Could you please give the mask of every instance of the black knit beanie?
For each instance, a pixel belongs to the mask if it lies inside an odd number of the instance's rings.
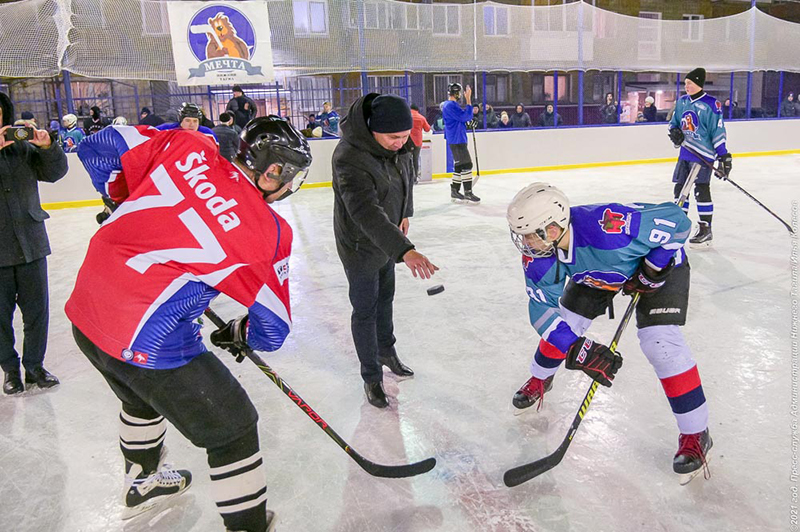
[[[372,100],[371,105],[371,111],[368,126],[370,131],[378,133],[394,133],[404,131],[411,130],[413,125],[413,121],[408,103],[403,99],[395,95],[380,95]]]
[[[686,79],[689,79],[697,85],[702,88],[704,86],[706,75],[705,69],[701,68],[696,68],[690,72],[686,75]]]

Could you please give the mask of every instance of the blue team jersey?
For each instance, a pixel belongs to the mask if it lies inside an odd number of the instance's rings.
[[[469,105],[462,109],[459,103],[453,100],[447,100],[442,107],[442,113],[444,121],[446,141],[451,144],[467,144],[466,123],[472,120],[473,116],[473,107]]]
[[[719,101],[704,92],[702,96],[694,98],[688,94],[681,97],[676,104],[676,108],[668,128],[679,128],[683,131],[685,139],[684,143],[708,160],[713,161],[720,155],[727,154],[726,141],[726,132],[723,121],[722,107]],[[682,148],[678,159],[698,162],[702,162],[687,150]]]
[[[657,269],[664,268],[674,256],[677,265],[684,261],[683,248],[691,229],[691,222],[681,208],[672,203],[625,205],[613,203],[571,207],[569,250],[565,251],[560,249],[551,257],[532,259],[523,255],[523,265],[526,281],[526,290],[529,296],[529,320],[543,340],[565,353],[578,337],[560,316],[559,301],[564,291],[567,275],[573,282],[601,290],[618,291],[629,277],[637,270],[642,260]]]

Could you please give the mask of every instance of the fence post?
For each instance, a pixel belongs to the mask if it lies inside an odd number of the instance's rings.
[[[734,106],[734,83],[735,73],[731,71],[730,80],[729,106],[728,116],[729,114],[728,119],[732,119]]]
[[[487,109],[486,86],[486,80],[487,76],[485,70],[482,73],[482,88],[483,118],[483,130],[487,129],[487,115],[486,117]]]
[[[58,116],[59,124],[63,116],[63,108],[61,98],[61,94],[60,85],[61,83],[58,77],[53,78],[53,83],[56,100],[56,104]]]
[[[408,71],[404,71],[404,82],[405,88],[404,86],[405,97],[406,101],[410,103],[410,82],[409,75]]]
[[[777,118],[781,118],[782,97],[783,93],[784,77],[785,72],[781,70],[779,81],[778,97],[777,106]]]
[[[73,114],[75,113],[74,108],[73,98],[71,88],[71,82],[70,73],[67,71],[62,71],[65,93],[66,100],[68,113]]]
[[[621,111],[622,93],[623,75],[622,71],[617,71],[617,123],[621,123]]]
[[[553,114],[553,127],[558,127],[558,95],[559,91],[558,82],[558,72],[556,69],[553,76],[554,80],[553,89],[553,105],[554,109]],[[545,114],[546,112],[546,106],[545,108]]]
[[[358,0],[357,4],[358,22],[358,34],[361,64],[362,97],[369,93],[369,87],[368,78],[366,70],[366,47],[364,27],[364,0]]]
[[[280,85],[278,81],[276,79],[275,83],[275,87],[277,104],[277,110],[276,115],[281,118],[281,109],[280,104],[281,106],[280,93]]]
[[[747,119],[751,119],[752,93],[752,84],[754,65],[755,39],[755,25],[757,8],[756,5],[756,0],[751,0],[750,34],[750,44],[749,67],[747,77],[746,117]]]
[[[578,22],[577,26],[578,32],[578,111],[578,125],[583,125],[583,95],[584,73],[583,69],[584,65],[583,58],[583,29],[584,5],[582,1],[578,4]]]
[[[209,101],[209,118],[213,123],[214,117],[214,98],[211,90],[211,86],[207,84],[207,94]]]

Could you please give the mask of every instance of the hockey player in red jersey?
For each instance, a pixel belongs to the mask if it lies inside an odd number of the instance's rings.
[[[293,230],[268,204],[286,197],[300,185],[312,160],[307,142],[288,122],[276,117],[262,117],[251,121],[241,135],[240,149],[233,163],[220,156],[214,141],[197,132],[182,130],[160,132],[146,127],[109,127],[98,133],[78,152],[96,187],[119,205],[93,237],[66,309],[77,344],[121,401],[120,444],[125,460],[124,518],[132,517],[189,488],[191,473],[163,464],[167,420],[195,445],[207,450],[213,496],[227,529],[263,532],[274,527],[274,515],[266,509],[266,485],[257,429],[257,413],[243,388],[222,362],[204,346],[196,320],[220,292],[248,307],[248,313],[210,335],[213,344],[237,354],[247,343],[256,350],[273,351],[281,346],[292,327],[287,273]]]

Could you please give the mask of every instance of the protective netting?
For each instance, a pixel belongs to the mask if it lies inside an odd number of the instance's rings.
[[[617,14],[580,2],[547,7],[512,6],[487,2],[472,4],[414,4],[389,0],[268,0],[268,7],[275,68],[289,75],[357,71],[416,71],[420,72],[574,70],[683,71],[702,65],[711,71],[800,70],[800,25],[774,18],[754,8],[738,15],[708,19],[690,15],[691,20],[661,21],[658,13],[640,13],[639,17]],[[25,0],[0,6],[1,47],[0,76],[13,77],[51,76],[63,70],[95,78],[175,80],[166,2],[146,0]]]

